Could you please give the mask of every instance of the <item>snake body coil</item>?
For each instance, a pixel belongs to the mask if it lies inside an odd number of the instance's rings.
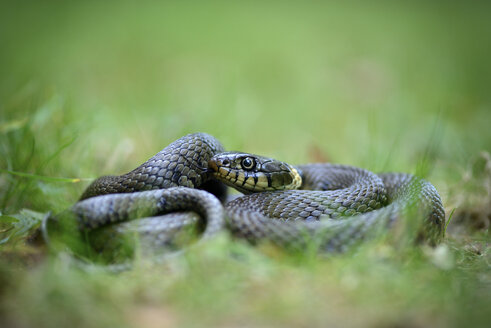
[[[125,175],[102,177],[94,181],[83,194],[80,200],[70,211],[76,218],[81,230],[98,230],[110,225],[117,231],[135,231],[148,240],[154,247],[170,244],[171,234],[193,224],[198,226],[204,237],[212,236],[225,226],[234,235],[248,240],[254,243],[268,241],[280,246],[301,249],[314,245],[321,251],[343,251],[360,241],[375,236],[407,218],[417,223],[407,226],[414,226],[418,236],[435,244],[442,238],[445,216],[440,196],[434,187],[426,181],[411,175],[387,173],[378,175],[363,169],[343,165],[323,164],[309,164],[296,167],[261,156],[235,152],[225,152],[220,142],[211,136],[203,133],[194,133],[178,139],[139,167]],[[246,194],[227,203],[223,208],[219,200],[225,200],[225,183]]]

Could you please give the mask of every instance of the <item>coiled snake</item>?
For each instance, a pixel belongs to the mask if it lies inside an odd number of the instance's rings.
[[[188,134],[172,143],[133,171],[120,176],[106,176],[95,180],[86,190],[79,201],[68,212],[67,218],[60,216],[55,221],[71,220],[76,222],[80,230],[102,234],[96,243],[98,248],[108,247],[117,236],[136,233],[148,246],[157,248],[175,245],[176,234],[191,226],[201,233],[202,238],[208,238],[225,227],[236,237],[244,238],[253,243],[268,241],[279,246],[303,250],[313,245],[320,251],[335,252],[344,251],[360,241],[371,238],[403,222],[410,220],[405,226],[414,227],[418,237],[435,244],[442,238],[445,216],[440,196],[436,190],[429,182],[408,174],[391,173],[375,174],[363,169],[343,165],[325,164],[310,164],[294,167],[288,164],[264,157],[245,153],[225,152],[221,143],[212,136],[202,133]],[[226,188],[224,184],[231,186],[245,194],[221,206],[226,198]]]

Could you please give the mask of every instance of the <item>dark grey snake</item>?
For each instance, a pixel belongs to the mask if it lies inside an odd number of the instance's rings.
[[[156,248],[174,245],[178,234],[192,226],[206,239],[226,227],[233,235],[255,243],[266,241],[282,247],[304,250],[312,246],[321,251],[335,252],[344,251],[360,241],[368,239],[401,224],[414,230],[416,238],[426,240],[433,244],[438,243],[443,236],[445,216],[440,196],[429,182],[408,174],[391,173],[375,174],[363,169],[343,165],[325,164],[308,164],[295,167],[266,157],[236,152],[225,152],[219,141],[205,133],[195,133],[180,138],[134,170],[121,176],[106,176],[95,180],[86,190],[79,201],[66,213],[54,221],[76,222],[80,231],[91,231],[98,249],[110,247],[120,235],[137,235],[148,246]],[[225,183],[245,194],[223,205],[226,198]]]

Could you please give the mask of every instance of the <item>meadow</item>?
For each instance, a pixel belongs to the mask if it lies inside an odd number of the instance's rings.
[[[383,327],[485,327],[491,321],[491,260],[489,229],[491,221],[491,19],[491,5],[485,2],[433,1],[392,2],[388,1],[308,2],[256,2],[194,1],[130,2],[1,1],[0,12],[0,326],[5,327]],[[46,212],[58,213],[75,203],[86,186],[97,176],[128,172],[182,135],[200,131],[216,136],[228,150],[240,150],[269,156],[294,164],[326,161],[363,167],[375,172],[394,171],[414,173],[431,181],[442,196],[448,220],[444,242],[435,248],[410,244],[391,236],[369,243],[346,254],[291,254],[269,247],[253,247],[224,233],[158,265],[146,258],[136,258],[133,269],[115,274],[98,265],[80,267],[71,255],[50,251],[35,234]]]

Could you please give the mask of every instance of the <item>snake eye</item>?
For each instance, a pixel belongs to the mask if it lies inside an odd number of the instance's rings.
[[[253,169],[255,166],[255,160],[253,158],[249,157],[245,157],[242,161],[241,164],[244,169],[249,170]]]

